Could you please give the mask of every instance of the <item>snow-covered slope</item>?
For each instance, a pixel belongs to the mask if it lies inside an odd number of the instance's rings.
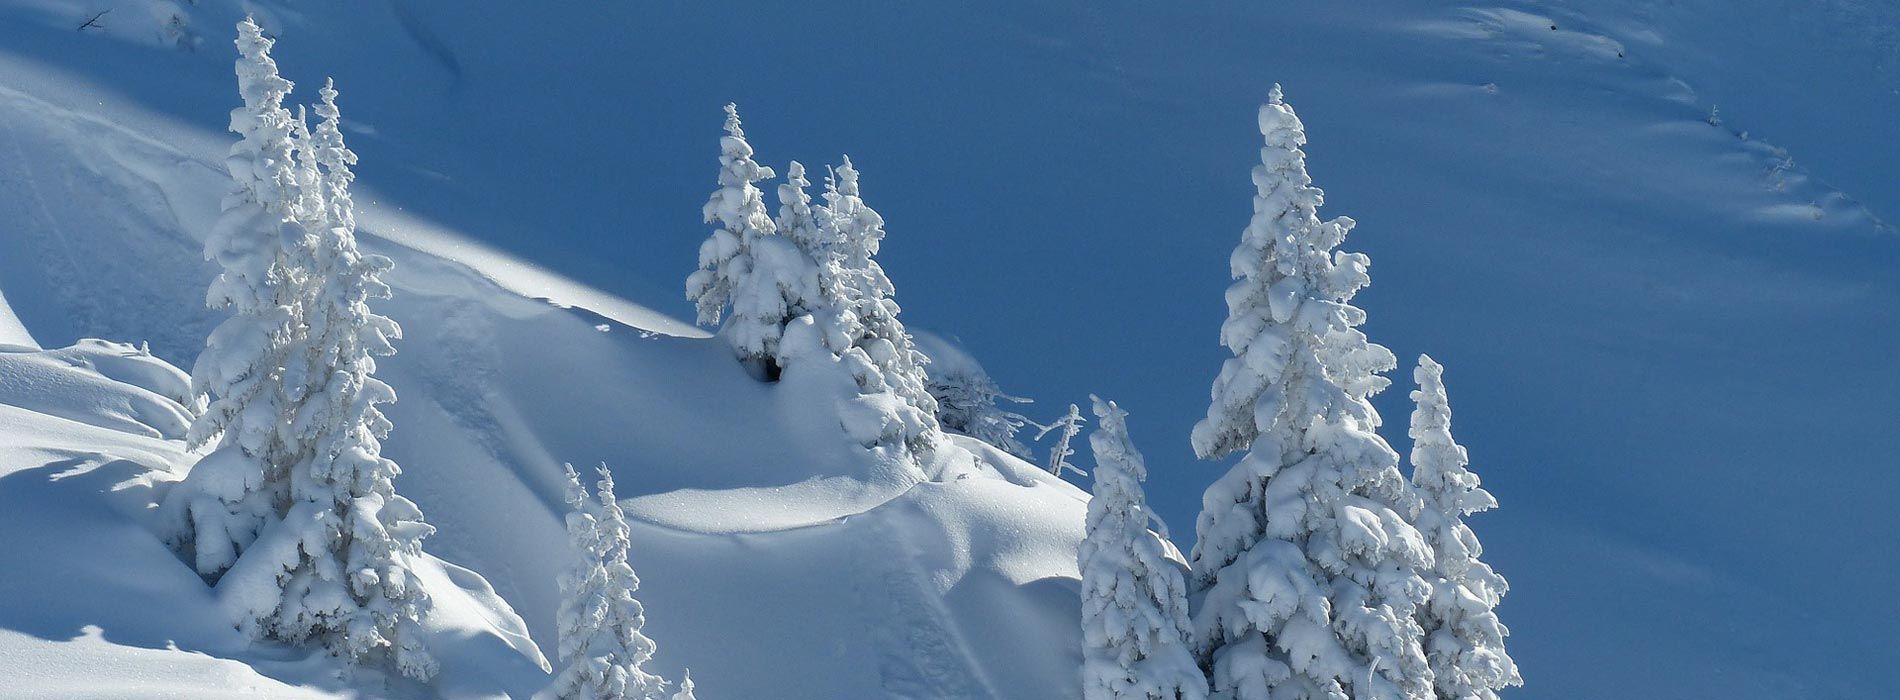
[[[1364,303],[1373,340],[1446,360],[1473,461],[1505,508],[1473,522],[1515,588],[1501,610],[1529,684],[1513,698],[1875,697],[1900,648],[1880,642],[1900,561],[1880,540],[1896,477],[1882,443],[1900,378],[1883,349],[1900,340],[1897,240],[1880,215],[1898,208],[1884,115],[1900,110],[1894,8],[1862,2],[1460,2],[1170,8],[1025,1],[968,14],[925,3],[820,13],[787,4],[487,3],[120,0],[0,0],[0,345],[63,347],[90,336],[150,345],[155,356],[188,367],[210,327],[199,244],[225,186],[231,24],[248,8],[283,38],[278,55],[303,100],[326,73],[337,75],[362,178],[366,247],[397,259],[387,311],[408,333],[380,374],[401,394],[386,452],[406,469],[398,484],[440,529],[427,550],[488,581],[549,649],[561,550],[559,462],[612,464],[636,525],[634,553],[663,674],[691,666],[705,697],[1068,697],[1075,689],[1074,558],[1083,494],[976,444],[989,468],[943,463],[924,472],[864,459],[824,439],[795,376],[776,388],[752,383],[719,345],[674,318],[712,175],[718,104],[739,100],[773,165],[853,148],[896,232],[884,250],[910,321],[968,339],[1005,387],[1058,406],[1094,390],[1123,401],[1153,465],[1152,497],[1183,545],[1211,467],[1186,467],[1185,428],[1205,408],[1227,251],[1246,216],[1253,105],[1277,79],[1310,123],[1314,173],[1376,264]],[[123,389],[105,372],[52,374],[61,388],[1,406],[0,517],[6,519],[0,615],[0,669],[30,697],[127,696],[131,677],[150,695],[346,693],[322,661],[244,648],[210,620],[207,594],[147,531],[135,508],[190,460],[168,433],[163,391]],[[507,643],[508,623],[472,576],[445,563],[442,576],[475,589],[459,619],[476,645],[441,691],[516,694],[545,676]],[[15,561],[76,573],[71,577],[15,575]],[[36,354],[0,382],[64,361]],[[1380,397],[1388,419],[1402,414],[1403,390]]]
[[[942,450],[925,471],[848,446],[833,415],[813,410],[826,389],[793,371],[770,387],[750,379],[722,343],[660,314],[578,285],[373,202],[364,208],[365,247],[395,258],[394,300],[378,307],[405,327],[405,337],[379,373],[401,396],[388,413],[398,428],[384,451],[405,468],[398,485],[439,529],[426,548],[446,561],[434,575],[448,586],[478,590],[449,603],[446,619],[477,630],[454,638],[435,692],[525,695],[547,679],[531,646],[503,660],[518,611],[541,649],[553,649],[557,575],[565,555],[561,462],[611,464],[634,522],[634,559],[648,608],[648,633],[661,643],[655,669],[673,678],[687,666],[707,696],[797,698],[1062,696],[1076,683],[1065,659],[1076,656],[1074,558],[1085,497],[1075,488],[975,442]],[[214,273],[198,252],[228,179],[218,166],[225,143],[210,124],[185,126],[135,107],[80,79],[8,54],[0,77],[0,179],[17,185],[0,198],[0,215],[17,224],[0,237],[0,288],[32,336],[52,343],[90,334],[149,341],[160,355],[187,364],[215,317],[202,306],[203,286]],[[73,594],[57,572],[11,579],[60,605],[46,624],[7,622],[0,659],[41,669],[28,694],[54,696],[73,687],[104,696],[194,696],[211,688],[276,695],[270,677],[319,693],[377,685],[326,683],[325,662],[278,652],[247,652],[210,606],[208,590],[148,532],[117,524],[106,508],[74,497],[9,514],[34,534],[63,518],[74,537],[111,537],[122,558],[89,544],[29,534],[8,539],[32,550],[6,562],[35,562],[63,551],[87,553],[74,566],[125,566],[143,597],[134,602],[112,589]],[[112,455],[44,466],[93,439],[83,434],[9,453],[1,463],[16,480],[8,498],[27,498],[81,469],[101,488],[132,478],[168,483],[189,466],[178,415],[133,404],[90,421],[123,430],[159,423],[124,441],[146,451],[127,461]],[[40,383],[8,367],[0,380],[44,421],[95,408],[79,391]],[[124,679],[87,679],[84,669],[101,658],[128,669]],[[174,644],[200,660],[176,662],[149,652]],[[138,684],[139,669],[168,666],[162,683]],[[86,657],[58,645],[86,628]],[[184,601],[150,617],[133,614],[175,595]],[[92,47],[139,57],[143,49],[102,43]],[[151,503],[145,494],[121,493],[124,504]],[[223,669],[193,686],[199,667]],[[478,595],[490,583],[506,604]],[[55,435],[23,426],[7,435]]]

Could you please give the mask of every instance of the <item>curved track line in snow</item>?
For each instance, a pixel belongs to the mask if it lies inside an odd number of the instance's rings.
[[[858,580],[859,594],[866,604],[858,608],[868,638],[878,640],[878,674],[887,697],[914,700],[941,698],[977,700],[1001,698],[973,661],[968,644],[921,561],[914,533],[906,533],[904,523],[892,520],[912,515],[899,509],[903,504],[890,504],[869,518],[870,533],[856,538],[856,555],[864,570],[879,573]],[[879,584],[868,590],[862,588],[867,580]]]
[[[1789,195],[1794,201],[1759,206],[1746,212],[1752,218],[1768,221],[1834,220],[1862,218],[1878,233],[1900,232],[1885,222],[1868,204],[1825,181],[1797,162],[1787,149],[1755,137],[1719,116],[1718,105],[1705,102],[1693,85],[1664,66],[1633,55],[1627,46],[1660,43],[1654,31],[1639,27],[1622,27],[1626,42],[1612,36],[1614,30],[1592,26],[1583,16],[1556,8],[1538,8],[1545,15],[1510,7],[1470,7],[1457,9],[1450,18],[1413,22],[1404,28],[1411,33],[1443,41],[1486,43],[1507,52],[1500,57],[1509,60],[1513,52],[1522,52],[1533,58],[1560,57],[1635,70],[1642,77],[1678,89],[1677,93],[1643,95],[1697,110],[1698,119],[1736,139],[1740,157],[1751,159],[1760,174],[1760,184],[1768,190]],[[1453,92],[1451,85],[1421,85],[1421,92]],[[1488,82],[1481,89],[1495,95],[1498,85]],[[1681,123],[1656,125],[1666,130]]]
[[[179,215],[179,188],[204,187],[211,169],[165,144],[126,129],[111,121],[83,114],[7,87],[0,87],[0,150],[0,178],[9,182],[14,195],[0,205],[0,214],[11,222],[9,234],[0,241],[0,269],[21,323],[37,339],[58,344],[101,334],[149,341],[175,360],[186,348],[203,344],[203,290],[189,290],[170,284],[173,275],[200,273],[203,260],[195,244],[179,231],[192,229],[192,217]],[[75,204],[95,201],[112,202],[107,207]]]

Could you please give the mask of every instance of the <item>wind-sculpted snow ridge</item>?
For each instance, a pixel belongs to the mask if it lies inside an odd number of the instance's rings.
[[[181,372],[139,348],[117,343],[87,339],[72,347],[48,351],[29,351],[18,348],[0,348],[0,403],[93,426],[152,438],[182,439],[191,418],[189,380]]]

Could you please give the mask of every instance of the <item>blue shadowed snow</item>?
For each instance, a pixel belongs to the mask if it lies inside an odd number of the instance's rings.
[[[1528,685],[1510,698],[1829,698],[1878,696],[1900,652],[1882,625],[1899,618],[1900,557],[1888,524],[1900,478],[1888,447],[1900,370],[1887,356],[1900,338],[1900,237],[1880,219],[1900,217],[1891,116],[1900,110],[1900,9],[1833,2],[1511,3],[1500,7],[1386,2],[1281,8],[1255,2],[1162,6],[1032,2],[969,9],[898,2],[824,11],[785,2],[676,6],[568,1],[485,4],[357,1],[322,10],[305,3],[252,3],[282,40],[275,55],[306,101],[325,74],[337,77],[368,220],[405,221],[462,237],[643,307],[688,318],[680,287],[706,232],[699,207],[713,187],[722,104],[736,100],[762,164],[801,160],[815,172],[849,151],[890,231],[881,254],[911,326],[958,339],[1040,421],[1095,392],[1126,407],[1151,473],[1149,498],[1188,549],[1201,491],[1226,465],[1195,462],[1186,441],[1225,353],[1217,344],[1228,255],[1249,215],[1257,104],[1277,81],[1307,125],[1309,166],[1334,214],[1360,222],[1345,247],[1373,257],[1367,332],[1404,362],[1378,404],[1403,454],[1411,359],[1426,351],[1445,364],[1456,434],[1503,508],[1471,521],[1513,591],[1500,610]],[[68,81],[147,117],[136,127],[167,143],[220,142],[232,95],[227,30],[238,16],[231,2],[192,7],[198,51],[154,48],[124,22],[116,34],[74,32],[59,3],[0,2],[0,101],[57,100]],[[34,341],[55,348],[85,336],[152,341],[156,353],[187,367],[209,315],[194,306],[203,284],[142,281],[133,265],[108,271],[109,290],[175,312],[23,304],[21,287],[61,288],[76,271],[0,259],[0,291]],[[0,125],[0,157],[60,169],[67,184],[111,171],[103,164],[65,166]],[[416,346],[454,348],[471,328],[406,320]],[[0,220],[29,221],[59,193],[19,194],[0,195]],[[693,452],[562,454],[552,458],[642,466]],[[672,573],[645,573],[658,598],[708,596]],[[392,453],[423,452],[403,436],[427,434],[399,403]],[[398,372],[454,384],[427,371],[420,348],[391,362]],[[106,211],[82,220],[94,234],[143,224]],[[536,435],[556,445],[622,446],[554,429]],[[708,354],[667,346],[668,367],[701,367]],[[989,581],[973,578],[941,605],[968,607]],[[655,637],[689,626],[655,611]],[[909,511],[893,510],[876,527],[911,527]],[[1034,600],[1061,599],[1053,583],[1026,587]],[[670,647],[715,655],[712,637]],[[445,532],[448,555],[475,546]],[[16,337],[0,304],[0,343]],[[641,365],[601,376],[649,377]],[[905,666],[895,677],[944,677]]]

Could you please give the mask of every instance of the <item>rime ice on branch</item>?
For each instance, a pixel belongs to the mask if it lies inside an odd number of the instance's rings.
[[[937,406],[937,418],[941,428],[980,440],[1026,461],[1034,460],[1033,453],[1015,436],[1029,422],[1025,416],[1000,408],[998,401],[1028,403],[1027,399],[1010,396],[989,376],[979,371],[938,371],[933,363],[928,372],[928,389]]]
[[[1068,411],[1064,416],[1047,425],[1038,425],[1038,432],[1034,439],[1039,440],[1052,431],[1059,431],[1056,443],[1051,447],[1046,468],[1051,474],[1061,478],[1066,472],[1072,472],[1078,475],[1087,475],[1085,471],[1070,464],[1068,458],[1074,454],[1070,443],[1080,432],[1086,421],[1075,404],[1070,404]]]

